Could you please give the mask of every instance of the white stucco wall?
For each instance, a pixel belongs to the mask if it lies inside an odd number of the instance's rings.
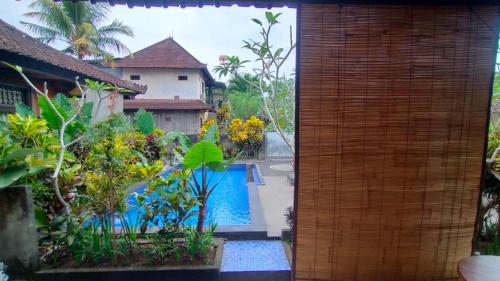
[[[122,71],[122,79],[131,81],[140,84],[147,85],[148,88],[145,94],[136,96],[137,99],[172,99],[177,96],[182,99],[201,99],[205,100],[204,94],[204,82],[202,70],[196,69],[172,69],[138,68],[124,68]],[[140,75],[140,80],[130,80],[130,75]],[[177,80],[180,75],[188,76],[188,80]]]
[[[87,93],[87,102],[94,102],[93,111],[94,121],[102,120],[108,117],[112,114],[117,113],[123,113],[123,102],[124,98],[122,94],[118,94],[110,95],[112,93],[105,91],[100,95],[103,97],[107,97],[102,99],[100,106],[98,106],[99,98],[97,92],[93,90],[89,90]]]

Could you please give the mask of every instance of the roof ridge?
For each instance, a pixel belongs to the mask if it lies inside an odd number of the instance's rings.
[[[170,37],[166,39],[171,39],[173,43],[174,43],[178,46],[189,55],[197,62],[200,64],[205,66],[206,68],[206,64],[202,63],[193,55],[188,51],[181,45],[176,41],[172,38],[174,37]]]
[[[138,53],[146,49],[147,49],[171,39],[171,37],[167,37],[167,38],[161,40],[148,46],[142,48],[124,57],[115,59],[115,61],[127,58],[133,58],[134,54]],[[172,39],[173,41],[173,38]]]
[[[149,68],[172,68],[199,69],[203,69],[207,68],[207,64],[203,63],[198,59],[171,36],[168,37],[153,44],[143,48],[131,54],[116,60],[115,61],[118,68],[134,68],[138,67]]]

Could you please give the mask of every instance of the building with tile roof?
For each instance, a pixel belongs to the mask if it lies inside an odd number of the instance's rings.
[[[193,136],[198,133],[201,125],[208,117],[209,113],[215,109],[217,105],[211,92],[214,87],[224,87],[220,82],[216,82],[208,70],[206,64],[202,63],[172,38],[170,37],[138,51],[128,56],[115,60],[113,67],[104,67],[106,71],[126,80],[147,85],[148,89],[146,94],[124,101],[124,111],[130,115],[142,108],[153,112],[157,126],[167,131],[177,130]]]
[[[102,82],[107,82],[128,90],[125,94],[118,96],[118,101],[113,102],[117,106],[110,111],[123,112],[123,100],[142,94],[146,93],[147,86],[123,80],[87,63],[53,48],[45,44],[1,20],[0,21],[0,61],[15,65],[21,66],[23,71],[34,84],[41,88],[46,81],[50,95],[57,93],[70,93],[75,87],[75,80],[78,76],[80,82],[84,84],[84,78]],[[15,111],[15,103],[20,102],[31,105],[37,110],[37,96],[31,92],[27,85],[15,71],[2,64],[0,68],[0,112],[6,113]],[[100,110],[109,110],[108,101],[104,100]],[[98,112],[99,118],[104,118],[110,112]],[[97,96],[89,94],[88,98],[93,101]]]

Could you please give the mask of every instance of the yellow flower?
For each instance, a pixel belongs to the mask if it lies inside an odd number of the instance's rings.
[[[217,124],[215,119],[213,118],[209,118],[211,119],[208,119],[203,123],[199,134],[198,133],[198,138],[201,139],[203,138],[207,131],[213,123],[217,128]],[[215,139],[218,140],[219,138],[218,131],[216,131]]]
[[[246,129],[242,120],[238,118],[234,118],[231,122],[228,128],[229,133],[229,137],[231,141],[237,144],[241,144],[245,142],[247,140],[248,136]]]

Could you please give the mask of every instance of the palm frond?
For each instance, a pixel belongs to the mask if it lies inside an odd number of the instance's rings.
[[[98,32],[101,37],[111,37],[115,35],[123,35],[131,37],[135,36],[134,35],[133,31],[130,26],[129,26],[125,24],[121,21],[115,19],[111,24],[98,28]]]
[[[82,1],[63,1],[62,4],[64,12],[66,13],[71,20],[73,25],[77,26],[85,22],[88,22],[90,17],[90,10],[89,3]]]
[[[45,26],[58,31],[66,36],[70,36],[73,30],[72,22],[68,15],[65,13],[63,5],[52,0],[34,0],[28,7],[34,11],[24,14],[28,17],[31,17],[35,19]]]
[[[118,35],[133,36],[133,32],[131,28],[119,20],[112,21],[111,24],[104,25],[111,10],[109,4],[102,3],[92,4],[86,1],[66,1],[56,2],[52,0],[33,0],[29,6],[30,10],[25,16],[34,20],[36,23],[24,22],[22,23],[32,32],[39,36],[40,40],[46,43],[50,43],[56,40],[61,40],[69,44],[64,51],[78,56],[78,57],[95,55],[101,57],[109,57],[113,51],[130,54],[130,50],[119,40],[113,37]]]
[[[121,54],[125,54],[127,55],[131,53],[127,46],[124,44],[118,39],[110,37],[99,37],[97,38],[93,38],[94,45],[99,49],[103,50],[110,49],[117,52]]]
[[[38,35],[39,37],[38,39],[42,41],[43,43],[48,44],[53,43],[53,41],[57,40],[61,35],[59,31],[40,25],[32,23],[21,21],[20,23],[24,26],[31,32]]]
[[[93,58],[97,60],[100,60],[105,63],[109,63],[113,61],[114,57],[112,53],[108,52],[105,50],[97,48],[94,44],[91,49],[92,54]]]
[[[95,26],[99,26],[106,21],[111,11],[110,9],[110,5],[106,3],[97,3],[90,6],[89,21],[95,25]]]

